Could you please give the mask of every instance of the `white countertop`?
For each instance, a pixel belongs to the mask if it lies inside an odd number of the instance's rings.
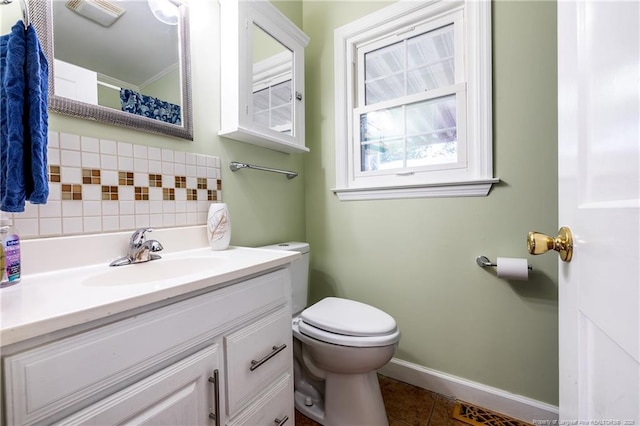
[[[0,346],[4,346],[143,306],[206,288],[212,289],[225,283],[286,265],[301,256],[296,252],[236,247],[221,251],[213,251],[208,247],[161,253],[162,259],[140,264],[115,267],[109,267],[107,261],[95,264],[23,275],[21,282],[13,286],[0,289]],[[115,271],[117,277],[126,276],[126,268],[135,273],[140,273],[140,267],[168,270],[167,266],[180,266],[183,259],[198,258],[198,262],[212,262],[209,268],[193,268],[193,262],[185,261],[186,268],[161,279],[147,282],[124,283],[116,278],[113,282],[97,279]]]

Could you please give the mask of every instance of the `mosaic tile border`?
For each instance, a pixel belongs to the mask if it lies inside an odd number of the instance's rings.
[[[48,155],[50,196],[46,205],[34,205],[27,203],[24,213],[13,214],[15,224],[23,238],[29,238],[131,230],[142,226],[167,227],[205,224],[209,204],[222,201],[222,184],[219,157],[205,155],[51,131],[48,136]]]

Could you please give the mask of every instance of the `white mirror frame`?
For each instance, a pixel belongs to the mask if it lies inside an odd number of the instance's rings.
[[[53,21],[53,6],[51,0],[29,0],[30,21],[35,28],[49,64],[48,103],[50,110],[67,115],[101,122],[112,125],[126,127],[152,133],[166,135],[184,139],[193,140],[192,106],[191,93],[191,71],[188,10],[186,5],[181,6],[180,38],[182,94],[182,122],[180,126],[98,105],[90,104],[55,95],[54,78],[54,44]]]
[[[221,47],[220,63],[225,65],[221,67],[221,125],[220,136],[288,153],[300,153],[310,151],[305,145],[305,133],[304,114],[305,108],[304,85],[304,50],[310,39],[270,2],[263,0],[219,0],[221,7],[221,34],[225,34],[225,40]],[[263,126],[256,125],[253,120],[253,59],[252,32],[254,23],[291,51],[293,55],[292,73],[293,81],[292,135],[288,135]]]

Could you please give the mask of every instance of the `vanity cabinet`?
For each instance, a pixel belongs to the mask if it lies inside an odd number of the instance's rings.
[[[4,425],[48,424],[70,425],[85,424],[148,424],[187,425],[259,424],[272,425],[289,419],[293,424],[293,373],[289,268],[283,268],[171,303],[153,307],[116,320],[104,319],[88,330],[68,330],[65,337],[32,347],[26,342],[17,350],[3,350]]]
[[[287,153],[300,153],[310,151],[305,145],[304,51],[310,39],[270,2],[261,0],[220,0],[220,32],[225,35],[221,48],[221,128],[218,134],[228,138],[261,146]]]

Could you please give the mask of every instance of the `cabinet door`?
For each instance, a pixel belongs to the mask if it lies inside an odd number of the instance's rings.
[[[208,380],[221,365],[221,352],[218,344],[214,344],[114,394],[60,421],[56,425],[101,424],[146,425],[150,424],[171,426],[180,425],[211,425],[209,416],[214,410],[215,398],[214,385]]]

